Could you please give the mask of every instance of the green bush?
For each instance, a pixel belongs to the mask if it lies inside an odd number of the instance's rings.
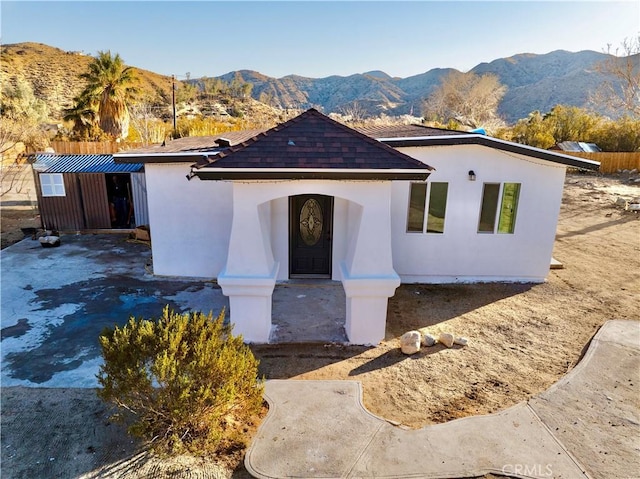
[[[149,440],[151,449],[160,454],[223,454],[245,447],[247,427],[261,410],[264,384],[257,377],[258,361],[239,336],[233,336],[231,326],[224,324],[224,309],[217,318],[198,312],[178,314],[165,307],[162,317],[156,320],[148,320],[131,318],[125,326],[105,329],[100,336],[104,364],[96,377],[103,388],[98,390],[99,397],[130,413],[131,421],[129,432],[133,435]]]

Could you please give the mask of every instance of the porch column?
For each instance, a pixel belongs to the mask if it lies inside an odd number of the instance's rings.
[[[272,295],[274,288],[279,264],[274,261],[270,239],[270,203],[259,205],[251,190],[251,184],[233,184],[233,218],[226,266],[218,277],[218,283],[221,287],[223,294],[229,297],[230,305],[230,319],[234,326],[234,333],[243,335],[245,342],[264,343],[269,341],[271,326]]]
[[[354,344],[377,345],[385,336],[388,298],[394,295],[396,289],[400,284],[400,278],[394,270],[392,262],[390,206],[391,190],[391,183],[378,184],[375,194],[363,201],[361,206],[350,202],[349,211],[349,234],[352,238],[345,260],[341,263],[342,283],[347,298],[345,330],[349,341]]]

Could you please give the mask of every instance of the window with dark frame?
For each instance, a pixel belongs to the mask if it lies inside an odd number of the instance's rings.
[[[409,202],[407,221],[407,232],[416,233],[431,233],[440,234],[444,233],[444,227],[446,208],[448,189],[448,183],[440,182],[432,182],[428,184],[424,183],[411,183],[410,187]],[[425,229],[425,221],[426,223],[426,232]]]
[[[510,234],[514,234],[521,183],[504,183],[501,188],[501,183],[485,183],[483,186],[483,192],[478,229],[478,233],[489,233]],[[497,221],[497,231],[496,228],[496,219]]]

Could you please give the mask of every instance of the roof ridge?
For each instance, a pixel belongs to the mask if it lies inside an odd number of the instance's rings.
[[[369,144],[382,149],[406,161],[411,161],[417,166],[426,166],[422,162],[403,153],[376,139],[348,126],[341,123],[323,114],[314,108],[310,108],[302,113],[274,127],[251,138],[240,144],[229,147],[214,155],[210,158],[207,156],[193,166],[196,170],[207,166],[231,154],[244,149],[258,141],[263,137],[267,137],[274,133],[279,133],[309,117],[314,117],[328,124],[338,128],[360,139]]]

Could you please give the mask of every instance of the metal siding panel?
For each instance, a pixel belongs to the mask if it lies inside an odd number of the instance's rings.
[[[131,173],[132,194],[134,206],[135,222],[136,226],[145,225],[149,225],[148,205],[147,200],[146,179],[144,173]]]
[[[64,212],[65,218],[68,218],[68,226],[63,227],[62,229],[74,229],[77,231],[81,230],[85,228],[84,218],[78,178],[78,174],[64,174],[63,176],[65,180],[65,188],[68,187],[67,194],[69,201],[64,204]]]
[[[105,174],[99,173],[83,174],[78,175],[80,183],[85,223],[87,229],[92,229],[111,228],[110,216],[105,178]]]
[[[73,174],[63,174],[63,178],[66,196],[62,197],[42,197],[41,213],[43,224],[47,229],[64,230],[73,230],[78,231],[84,229],[84,220],[82,210],[82,204],[78,184],[77,175]]]

